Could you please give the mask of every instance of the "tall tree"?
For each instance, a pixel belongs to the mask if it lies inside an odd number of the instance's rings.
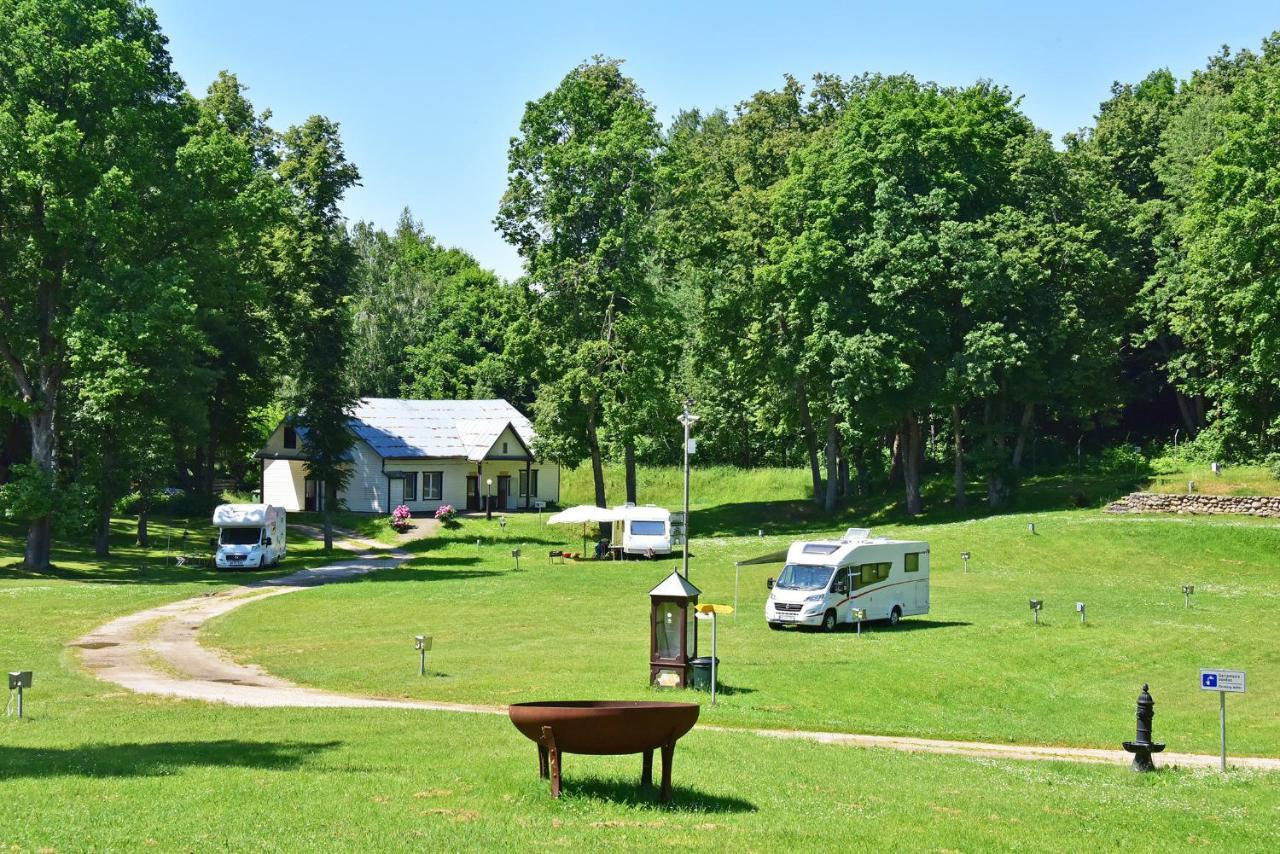
[[[655,305],[645,267],[651,251],[654,160],[661,139],[653,108],[635,82],[621,73],[620,61],[598,58],[574,68],[552,92],[527,105],[517,136],[509,144],[508,186],[494,224],[524,258],[530,286],[538,292],[539,315],[547,333],[546,365],[537,413],[539,433],[550,450],[571,466],[590,456],[597,505],[606,506],[601,430],[615,427],[624,444],[633,440],[629,412],[640,402],[625,398],[637,390],[625,383],[627,366],[638,358],[652,365],[637,349],[646,343],[631,333],[641,313]],[[549,411],[566,403],[573,407],[573,414]],[[648,389],[649,394],[665,393],[665,382]]]
[[[345,157],[336,122],[314,115],[303,124],[289,129],[283,136],[283,155],[279,168],[280,177],[293,194],[292,214],[272,235],[272,257],[281,306],[290,321],[285,331],[292,375],[291,401],[303,439],[307,475],[324,486],[324,548],[332,549],[334,511],[338,495],[350,478],[350,450],[355,440],[347,427],[357,397],[344,368],[349,336],[348,309],[355,258],[338,206],[347,189],[359,183],[359,171]]]
[[[59,463],[59,432],[65,384],[70,367],[68,342],[88,293],[108,279],[103,269],[151,260],[134,256],[150,250],[119,224],[146,220],[157,205],[162,205],[182,123],[181,82],[173,71],[153,12],[129,0],[0,0],[0,289],[0,356],[8,367],[30,427],[32,469],[44,484],[54,483]],[[31,521],[24,558],[27,568],[44,569],[50,561],[50,519],[46,512]],[[113,279],[113,288],[146,288],[152,283],[145,277],[120,276]]]

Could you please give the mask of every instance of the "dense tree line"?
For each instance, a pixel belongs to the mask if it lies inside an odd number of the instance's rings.
[[[268,125],[269,113],[257,113],[234,75],[223,73],[201,98],[189,93],[172,68],[154,12],[129,0],[0,0],[0,351],[9,377],[3,407],[24,428],[30,454],[7,468],[2,498],[5,514],[30,524],[24,563],[35,570],[49,566],[53,524],[87,523],[96,528],[99,554],[107,553],[110,515],[121,497],[134,492],[140,544],[147,543],[147,511],[161,489],[176,484],[212,499],[218,476],[244,477],[267,423],[286,410],[300,413],[316,471],[335,489],[344,475],[334,467],[351,441],[342,426],[353,396],[345,382],[346,301],[355,259],[337,205],[359,175],[344,156],[336,125],[319,115],[279,134]]]
[[[1007,503],[1039,442],[1059,452],[1130,436],[1166,441],[1176,430],[1203,454],[1240,460],[1276,450],[1276,184],[1277,49],[1274,37],[1257,53],[1224,51],[1185,83],[1160,70],[1136,85],[1117,84],[1092,127],[1055,144],[1027,118],[1011,91],[991,83],[946,88],[905,77],[817,75],[808,87],[791,78],[727,111],[682,111],[663,131],[641,89],[614,60],[596,58],[572,70],[555,90],[529,104],[509,152],[509,184],[495,224],[525,259],[526,276],[510,286],[465,263],[474,284],[461,299],[444,284],[461,274],[408,218],[392,237],[366,230],[363,309],[354,316],[371,358],[358,371],[383,393],[502,394],[535,412],[543,452],[568,465],[591,462],[599,503],[605,503],[602,461],[615,458],[627,468],[627,499],[635,500],[635,461],[670,462],[679,456],[675,415],[685,397],[696,399],[703,461],[808,466],[815,500],[827,507],[876,483],[899,483],[907,512],[919,512],[924,469],[949,469],[955,503],[963,507],[975,479],[992,507]]]
[[[320,115],[279,132],[228,72],[197,97],[174,73],[155,14],[132,0],[0,0],[0,355],[6,370],[0,410],[0,510],[30,525],[25,560],[34,569],[48,566],[54,525],[91,528],[105,554],[111,514],[128,495],[145,544],[147,514],[169,486],[211,502],[223,482],[256,487],[254,452],[283,416],[296,417],[316,475],[335,493],[345,476],[346,416],[358,396],[504,397],[536,417],[541,453],[566,465],[591,464],[598,503],[606,504],[604,462],[625,466],[627,500],[637,500],[636,465],[679,459],[678,414],[686,397],[696,401],[700,461],[806,466],[817,502],[830,509],[858,490],[892,483],[910,514],[921,511],[926,473],[947,471],[959,506],[977,482],[992,507],[1006,504],[1040,446],[1060,449],[1132,436],[1162,440],[1177,430],[1207,456],[1245,460],[1280,449],[1280,35],[1253,51],[1222,52],[1184,82],[1165,70],[1114,88],[1093,125],[1055,145],[1001,85],[939,86],[904,75],[783,81],[728,110],[679,112],[664,129],[641,88],[614,59],[596,58],[573,68],[555,89],[529,103],[508,149],[508,185],[494,224],[524,259],[525,275],[506,283],[462,250],[440,246],[406,210],[392,231],[342,221],[340,201],[360,176],[345,156],[337,125]]]

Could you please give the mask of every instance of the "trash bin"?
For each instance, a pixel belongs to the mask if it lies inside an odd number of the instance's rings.
[[[692,687],[696,690],[709,691],[711,686],[712,659],[710,656],[694,658],[690,662],[692,673]],[[717,657],[715,661],[717,676],[719,675],[720,662]]]

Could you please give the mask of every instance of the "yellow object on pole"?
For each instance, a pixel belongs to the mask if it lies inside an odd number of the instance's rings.
[[[734,612],[734,606],[722,604],[698,604],[697,611],[701,613],[714,613],[720,615],[728,615]]]

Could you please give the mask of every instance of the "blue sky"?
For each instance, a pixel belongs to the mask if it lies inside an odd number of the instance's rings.
[[[273,110],[278,128],[320,112],[340,122],[349,157],[360,167],[364,185],[351,192],[343,208],[348,217],[390,227],[406,204],[444,244],[461,246],[507,278],[520,274],[519,258],[490,225],[505,185],[506,147],[527,102],[552,88],[572,66],[596,53],[626,59],[625,69],[644,88],[664,124],[681,108],[731,107],[758,89],[776,87],[786,72],[803,79],[818,71],[841,74],[910,72],[920,78],[953,85],[989,78],[1020,94],[1029,117],[1056,137],[1089,123],[1113,80],[1132,81],[1161,66],[1185,77],[1223,44],[1253,48],[1280,26],[1280,4],[1269,2],[878,3],[648,2],[630,4],[541,2],[446,3],[374,0],[358,3],[330,0],[153,0],[179,72],[198,93],[224,68],[239,74],[256,106]]]

